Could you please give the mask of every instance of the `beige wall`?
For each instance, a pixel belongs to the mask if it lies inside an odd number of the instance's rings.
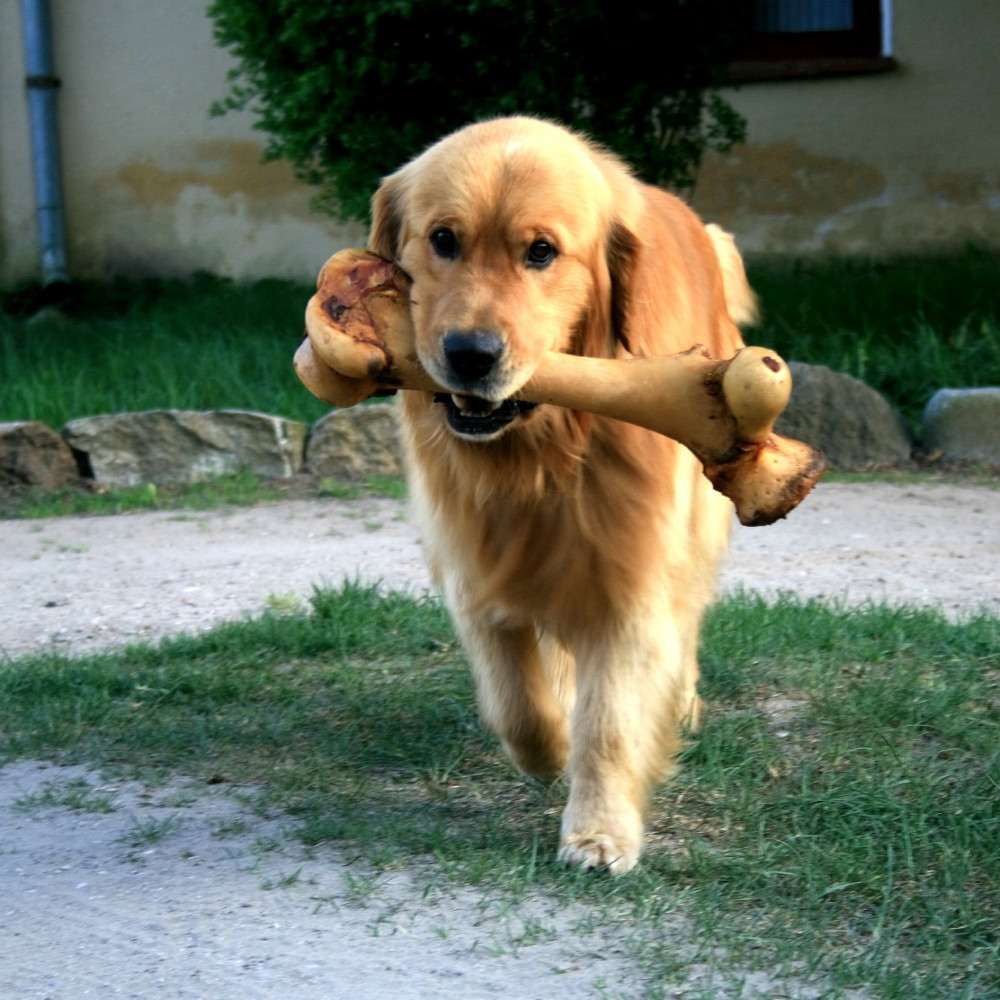
[[[696,208],[735,231],[745,249],[764,252],[819,251],[884,254],[963,246],[968,242],[1000,247],[1000,3],[995,0],[896,0],[892,3],[893,51],[900,70],[880,75],[746,85],[732,96],[734,104],[748,118],[749,143],[729,155],[711,158],[702,170],[694,200]]]
[[[261,137],[246,114],[210,119],[207,107],[225,93],[229,57],[214,47],[203,0],[51,0],[55,32],[70,263],[75,276],[188,273],[199,268],[238,278],[265,275],[311,278],[331,250],[363,240],[360,227],[343,229],[310,211],[310,191],[297,184],[285,164],[260,164]],[[730,227],[750,251],[791,252],[837,251],[886,253],[955,246],[970,241],[1000,247],[1000,9],[998,0],[894,0],[893,23],[898,72],[879,76],[745,85],[733,99],[749,120],[750,143],[729,155],[709,159],[694,196],[698,210]],[[38,274],[19,4],[6,0],[0,4],[0,281],[18,280]]]
[[[51,0],[57,72],[61,80],[59,107],[70,266],[75,276],[118,274],[185,274],[200,268],[228,276],[312,276],[333,249],[362,239],[361,229],[340,233],[331,221],[310,211],[311,190],[295,182],[287,164],[259,162],[263,139],[246,114],[209,118],[209,104],[225,94],[229,56],[214,47],[205,0]],[[2,0],[0,14],[0,281],[37,275],[38,268],[19,3]]]

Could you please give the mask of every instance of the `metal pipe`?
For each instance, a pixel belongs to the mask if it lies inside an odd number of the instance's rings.
[[[26,72],[26,86],[32,147],[38,229],[41,252],[42,281],[45,286],[70,283],[67,261],[56,101],[56,95],[60,82],[55,73],[49,0],[22,0],[22,16]]]

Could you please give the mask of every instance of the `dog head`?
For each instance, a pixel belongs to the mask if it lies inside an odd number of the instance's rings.
[[[495,439],[516,423],[534,417],[534,407],[515,398],[547,351],[608,355],[614,351],[615,284],[634,239],[623,221],[635,186],[620,162],[559,126],[526,117],[476,123],[445,138],[385,180],[374,197],[370,249],[397,262],[412,279],[411,298],[417,353],[422,365],[449,393],[443,397],[448,428],[459,437],[479,441]]]

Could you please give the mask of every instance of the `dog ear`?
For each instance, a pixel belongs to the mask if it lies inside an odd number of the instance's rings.
[[[621,222],[614,222],[610,228],[605,252],[611,281],[610,302],[610,317],[613,337],[631,353],[627,320],[629,313],[629,299],[636,272],[641,243],[639,237]]]
[[[395,260],[398,253],[403,214],[401,185],[396,174],[385,179],[374,195],[371,204],[372,220],[368,243],[371,251],[388,260]]]
[[[594,256],[591,263],[593,284],[592,300],[582,316],[575,333],[573,351],[588,357],[609,358],[617,356],[621,346],[631,353],[627,323],[630,296],[638,261],[639,241],[627,227],[616,222],[609,226],[605,240],[594,249]]]

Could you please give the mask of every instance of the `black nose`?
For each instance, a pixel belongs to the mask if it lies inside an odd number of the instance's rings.
[[[445,357],[452,371],[461,379],[471,381],[483,378],[491,372],[504,353],[504,342],[499,335],[491,331],[473,330],[453,330],[445,334],[442,344]]]

